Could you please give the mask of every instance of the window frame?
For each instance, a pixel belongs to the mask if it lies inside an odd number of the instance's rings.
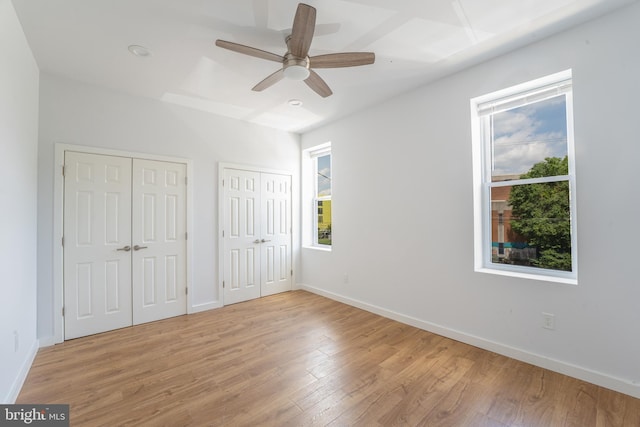
[[[570,69],[562,72],[537,79],[471,99],[471,108],[474,196],[474,270],[478,272],[577,285],[577,267],[578,263],[577,240],[575,160],[573,117],[572,74]],[[571,256],[572,266],[571,271],[565,271],[526,266],[496,263],[492,262],[492,212],[491,189],[499,187],[565,181],[569,183],[569,205],[571,244]],[[492,182],[491,164],[493,160],[491,127],[490,122],[493,114],[541,101],[559,95],[565,95],[567,135],[568,174],[541,178],[518,179]]]
[[[333,173],[333,158],[330,144],[308,152],[313,164],[312,172],[313,182],[313,189],[312,210],[313,214],[312,219],[312,244],[314,247],[331,250],[332,244],[319,243],[318,234],[319,226],[318,222],[320,214],[319,211],[320,207],[319,202],[328,201],[332,203],[332,198],[333,188],[331,188],[331,194],[327,196],[319,196],[318,181],[319,170],[318,169],[318,159],[325,156],[330,155],[329,160],[330,168]],[[333,219],[331,214],[330,217],[330,222],[333,226]],[[326,215],[323,208],[323,215]]]

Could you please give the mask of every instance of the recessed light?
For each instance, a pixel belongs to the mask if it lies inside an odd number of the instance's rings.
[[[303,103],[301,100],[297,99],[290,99],[288,102],[289,105],[295,107],[299,107],[303,105]]]
[[[130,45],[129,47],[128,45],[128,50],[134,55],[140,57],[147,57],[151,56],[151,51],[145,47],[138,45]]]

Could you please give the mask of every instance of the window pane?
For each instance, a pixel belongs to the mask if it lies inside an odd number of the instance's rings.
[[[566,98],[564,94],[555,97],[525,105],[498,113],[492,115],[491,137],[492,145],[492,182],[519,178],[548,157],[563,159],[568,155],[567,140]],[[552,168],[539,171],[535,177],[560,175]]]
[[[563,271],[571,271],[571,231],[569,181],[518,185],[491,188],[491,228],[492,262],[497,263],[526,266]]]
[[[317,217],[317,243],[323,245],[331,245],[332,239],[331,214],[331,200],[325,200],[323,201],[318,201],[318,211],[319,213]]]
[[[331,196],[331,156],[332,155],[328,154],[323,156],[317,157],[317,185],[318,197],[327,196]]]

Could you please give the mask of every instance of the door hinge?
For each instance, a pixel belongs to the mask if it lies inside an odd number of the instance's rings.
[[[290,273],[291,273],[291,276],[293,276],[293,268]]]
[[[223,239],[225,236],[225,232],[226,231],[222,230],[222,235]]]
[[[188,234],[189,233],[185,232],[185,240],[188,240]]]
[[[65,167],[63,164],[62,169],[62,176],[65,177]]]
[[[185,294],[188,295],[188,287],[186,287],[185,290]]]
[[[188,185],[188,177],[185,176],[185,185]]]
[[[62,315],[64,318],[65,314],[65,309],[63,305],[62,310]]]
[[[225,181],[223,178],[222,183],[223,188],[225,185]]]
[[[225,288],[225,281],[223,281],[223,288]]]
[[[61,239],[61,244],[63,248],[64,246],[64,235]]]

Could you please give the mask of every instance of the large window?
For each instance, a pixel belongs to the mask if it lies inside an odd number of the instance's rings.
[[[572,283],[576,283],[575,183],[574,170],[571,72],[567,71],[474,99],[471,103],[474,126],[474,171],[476,228],[475,232],[476,270]]]
[[[314,168],[314,181],[315,185],[314,198],[314,244],[322,246],[331,246],[332,242],[332,208],[331,191],[332,187],[331,176],[331,153],[330,148],[312,153]]]

